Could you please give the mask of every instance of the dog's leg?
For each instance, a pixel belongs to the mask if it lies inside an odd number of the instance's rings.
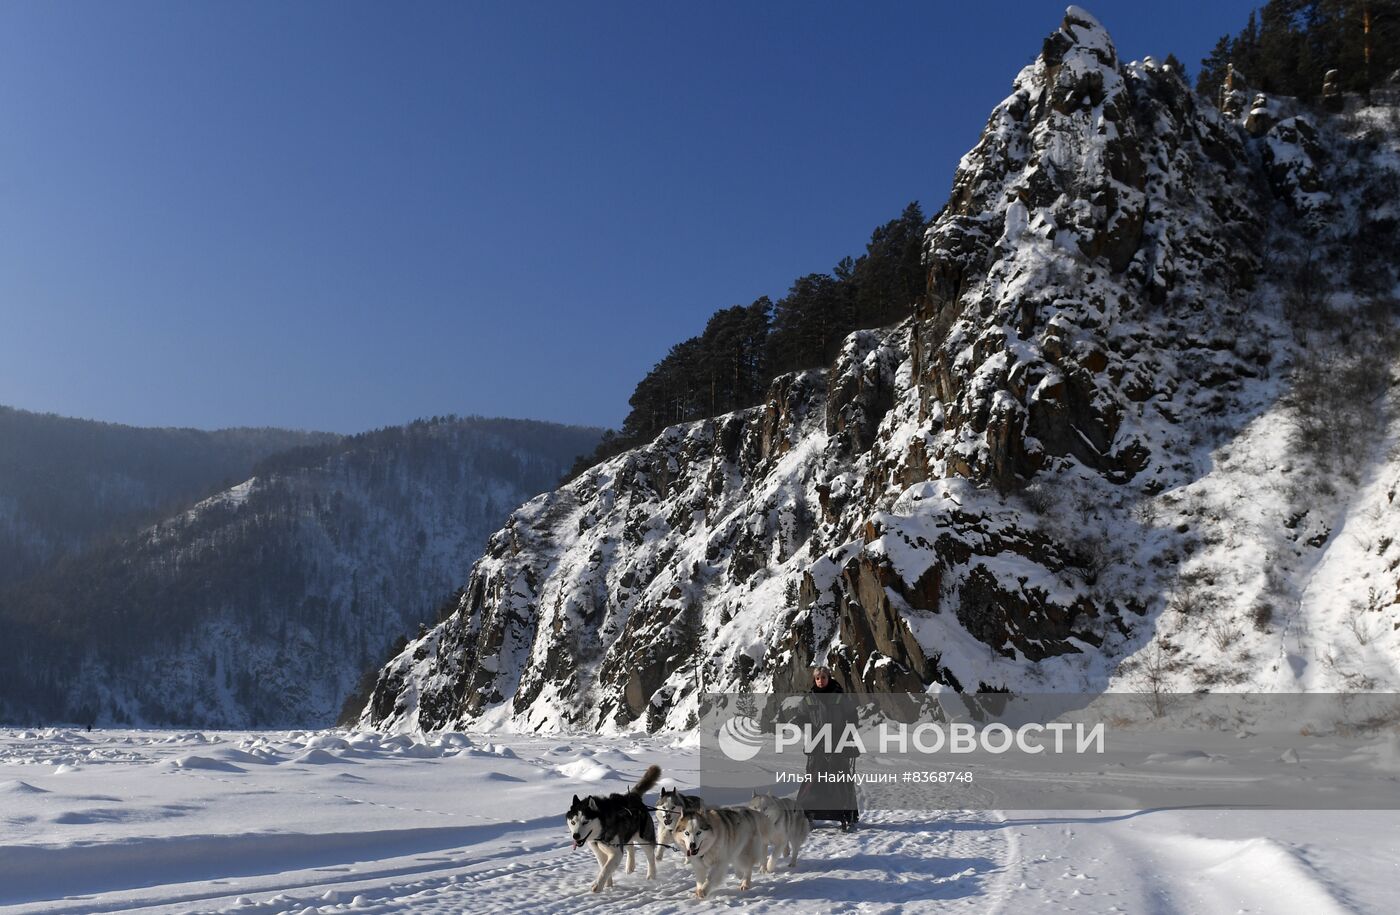
[[[751,886],[755,867],[760,867],[768,850],[768,844],[762,837],[756,837],[742,854],[739,860],[739,865],[736,869],[736,873],[741,869],[739,891],[747,891]]]
[[[635,871],[635,847],[633,844],[629,843],[627,847],[627,864],[626,871],[629,875]]]
[[[729,868],[729,860],[717,857],[710,865],[706,881],[706,894],[712,888],[716,886],[723,886],[726,874]]]
[[[690,856],[690,863],[695,876],[696,884],[695,894],[697,898],[704,899],[708,890],[708,869],[700,856]]]
[[[737,869],[734,857],[732,855],[728,858],[716,863],[711,870],[711,881],[713,885],[723,886],[727,876],[731,868]]]
[[[598,862],[598,874],[591,888],[591,892],[598,893],[603,888],[608,858],[603,845],[593,840],[590,844],[594,852]]]
[[[607,878],[606,883],[607,887],[612,887],[614,882],[614,878],[616,871],[622,864],[624,852],[623,848],[619,847],[610,847],[612,856],[607,867]]]
[[[810,835],[810,824],[804,820],[797,823],[798,830],[795,835],[790,837],[791,850],[790,863],[790,867],[796,869],[801,845],[805,842]]]
[[[655,860],[661,860],[666,845],[670,843],[671,839],[671,833],[669,828],[663,825],[659,831],[656,840],[658,844],[654,846],[655,856]]]
[[[656,872],[656,861],[659,857],[660,847],[653,845],[644,846],[644,852],[647,862],[647,880],[654,880]]]
[[[591,891],[596,893],[612,885],[613,873],[620,864],[622,859],[622,849],[602,843],[595,843],[595,847],[598,851],[600,862],[600,870]]]

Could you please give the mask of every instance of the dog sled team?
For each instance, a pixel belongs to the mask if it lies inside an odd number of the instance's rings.
[[[628,792],[574,799],[565,820],[575,849],[588,844],[598,858],[599,872],[591,888],[596,893],[612,885],[613,877],[626,853],[628,873],[634,871],[636,850],[640,849],[646,860],[648,881],[655,878],[656,864],[668,847],[682,852],[696,879],[696,896],[701,899],[722,882],[731,866],[740,880],[739,890],[749,890],[756,867],[771,874],[784,856],[790,868],[797,866],[799,851],[811,832],[811,821],[796,800],[758,793],[743,807],[708,807],[698,796],[681,794],[677,789],[663,789],[656,808],[648,808],[642,798],[658,781],[661,769],[653,764]],[[655,809],[656,823],[649,815]]]
[[[649,808],[642,799],[660,779],[660,767],[652,765],[628,792],[574,799],[565,819],[575,849],[588,844],[598,858],[599,872],[591,888],[595,893],[609,887],[626,851],[629,874],[635,869],[635,853],[640,848],[647,861],[647,880],[655,879],[656,863],[668,846],[682,852],[695,874],[697,897],[702,898],[723,880],[731,865],[740,878],[739,890],[749,889],[756,866],[772,874],[781,856],[794,868],[814,819],[836,819],[844,832],[854,828],[858,818],[854,786],[848,781],[814,791],[811,778],[795,800],[757,793],[744,807],[709,807],[697,796],[680,794],[677,789],[663,789],[656,808]],[[831,724],[840,732],[853,713],[849,702],[827,666],[818,666],[813,673],[814,684],[803,717],[812,725]],[[851,772],[854,759],[849,754],[815,752],[808,754],[808,772]],[[656,823],[648,814],[655,809]]]

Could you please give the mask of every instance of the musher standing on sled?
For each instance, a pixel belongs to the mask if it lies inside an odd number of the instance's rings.
[[[824,725],[831,725],[830,752],[819,743],[807,756],[806,771],[808,777],[796,799],[812,820],[838,820],[842,831],[851,831],[858,819],[855,785],[850,779],[858,751],[852,747],[837,751],[847,724],[855,724],[855,717],[849,698],[834,680],[828,667],[820,666],[813,671],[813,688],[804,703],[802,718],[815,735]],[[821,781],[819,774],[840,776],[840,781]]]

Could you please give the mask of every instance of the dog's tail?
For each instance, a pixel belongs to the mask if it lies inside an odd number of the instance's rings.
[[[630,789],[630,793],[634,793],[640,796],[644,795],[653,788],[659,779],[662,771],[658,765],[653,764],[649,766],[639,781]]]

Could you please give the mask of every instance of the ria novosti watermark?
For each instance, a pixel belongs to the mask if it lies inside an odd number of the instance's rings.
[[[1105,748],[1105,723],[1088,725],[1078,722],[1027,723],[1015,728],[995,721],[982,727],[967,722],[933,723],[882,722],[877,726],[872,746],[868,746],[858,726],[851,722],[839,730],[829,722],[815,727],[809,723],[778,722],[772,736],[774,752],[781,753],[795,746],[808,755],[815,753],[864,755],[871,752],[883,754],[969,754],[980,753],[999,754],[1014,751],[1033,755],[1045,752],[1082,754],[1088,752],[1103,753]]]
[[[849,783],[860,787],[862,807],[932,808],[1117,809],[1180,805],[1262,806],[1284,808],[1400,808],[1400,696],[1385,694],[1198,694],[1146,697],[1136,694],[945,694],[727,695],[707,697],[700,716],[702,794],[716,802],[746,797],[749,791],[800,788],[799,798],[810,794],[813,785]]]

